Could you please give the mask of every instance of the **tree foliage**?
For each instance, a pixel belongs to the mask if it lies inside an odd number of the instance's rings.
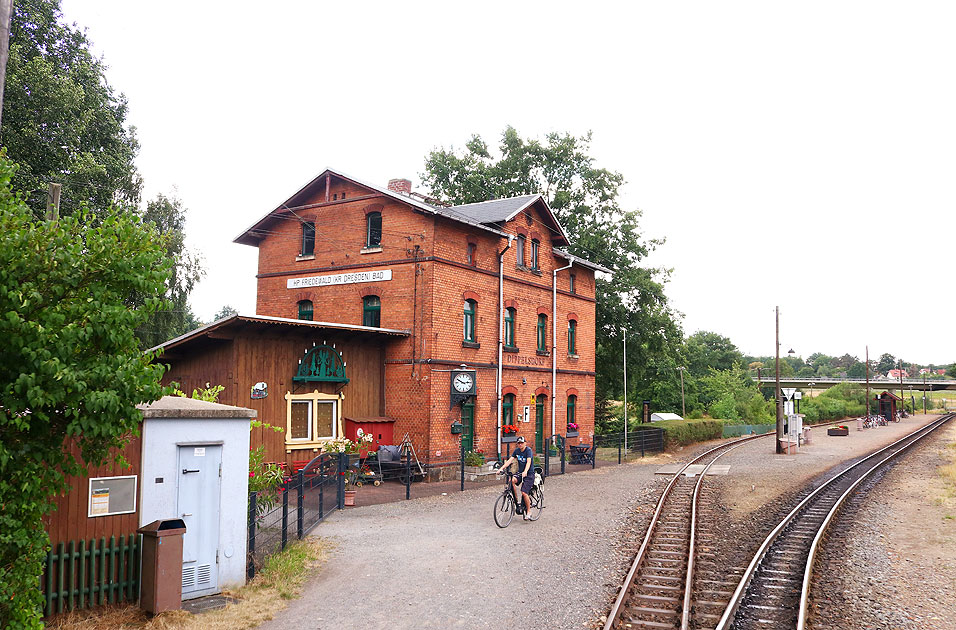
[[[544,141],[524,139],[510,126],[503,132],[496,157],[482,138],[473,135],[462,151],[438,149],[427,155],[422,180],[433,196],[456,204],[540,193],[551,207],[570,240],[569,252],[614,270],[611,278],[597,277],[596,356],[598,399],[622,394],[622,369],[623,331],[627,330],[630,397],[649,397],[652,387],[662,387],[655,379],[669,356],[674,356],[682,338],[677,316],[663,291],[670,270],[641,266],[641,261],[663,241],[644,238],[639,227],[640,211],[621,209],[618,196],[624,178],[620,173],[596,166],[590,152],[590,134],[580,137],[556,133],[548,134]],[[673,396],[674,387],[680,400],[676,370],[665,383]]]
[[[149,348],[199,327],[201,323],[194,315],[188,303],[188,297],[195,285],[204,273],[198,256],[185,248],[185,211],[179,199],[159,194],[156,199],[149,202],[143,215],[144,222],[151,225],[161,235],[166,256],[173,264],[166,284],[165,303],[163,308],[153,313],[148,321],[136,331],[143,346]]]
[[[109,211],[96,217],[81,212],[54,222],[36,222],[30,208],[10,188],[14,165],[0,157],[0,339],[0,465],[0,628],[40,628],[40,595],[37,586],[43,553],[48,541],[41,519],[51,507],[51,497],[64,488],[65,475],[82,474],[84,467],[63,446],[75,443],[83,460],[93,466],[102,463],[112,448],[121,448],[125,436],[136,430],[142,416],[134,405],[160,398],[162,367],[151,363],[151,356],[141,352],[134,331],[159,307],[169,269],[159,235],[132,214]],[[133,308],[129,299],[134,293],[143,297],[139,308]]]
[[[709,369],[722,370],[728,370],[743,362],[743,356],[730,339],[716,333],[705,331],[698,331],[686,339],[684,354],[687,364],[688,372],[699,377],[707,375]]]
[[[142,183],[133,163],[139,148],[134,129],[126,127],[127,103],[123,95],[115,93],[105,78],[105,65],[91,53],[89,41],[78,27],[64,23],[58,0],[32,0],[13,4],[2,120],[2,139],[10,157],[19,167],[14,177],[14,188],[29,195],[27,202],[39,217],[45,211],[47,185],[51,183],[62,183],[61,214],[68,215],[81,211],[84,201],[90,208],[103,209],[116,205],[133,207],[139,202]]]

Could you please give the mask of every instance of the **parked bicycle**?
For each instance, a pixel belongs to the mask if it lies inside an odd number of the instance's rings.
[[[494,507],[494,518],[496,525],[500,528],[506,528],[511,522],[515,514],[523,514],[524,510],[523,502],[516,503],[511,480],[514,474],[505,470],[504,475],[505,486],[503,490],[496,500]],[[531,491],[528,496],[531,504],[529,515],[530,520],[537,521],[544,506],[543,481],[543,469],[539,467],[534,467],[535,481]]]

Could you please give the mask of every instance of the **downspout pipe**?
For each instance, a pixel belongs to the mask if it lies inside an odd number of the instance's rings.
[[[503,334],[504,314],[503,291],[503,273],[504,265],[503,261],[504,255],[511,247],[515,237],[509,233],[507,246],[498,253],[499,268],[498,315],[498,350],[496,380],[497,412],[497,450],[498,460],[501,461],[502,443],[502,434],[503,374],[502,370],[503,354]]]
[[[558,272],[569,269],[573,266],[573,256],[568,265],[554,270],[553,275],[552,290],[553,294],[552,313],[552,372],[551,395],[551,435],[553,440],[555,435],[556,399],[556,354],[557,308],[557,292],[556,281]]]

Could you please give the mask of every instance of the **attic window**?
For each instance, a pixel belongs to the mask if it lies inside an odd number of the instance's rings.
[[[312,221],[307,221],[302,223],[302,237],[301,256],[309,256],[314,255],[315,237],[315,223]]]

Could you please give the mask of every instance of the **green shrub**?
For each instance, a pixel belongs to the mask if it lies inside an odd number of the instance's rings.
[[[468,466],[479,467],[483,465],[485,461],[483,454],[472,451],[465,451],[465,465]]]
[[[676,446],[682,446],[703,441],[721,438],[723,431],[723,421],[708,419],[703,420],[670,420],[655,422],[654,426],[664,429],[664,445],[666,449]]]

